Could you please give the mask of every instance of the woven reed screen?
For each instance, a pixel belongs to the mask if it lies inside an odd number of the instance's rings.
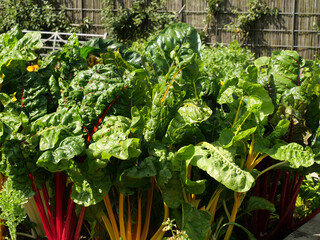
[[[273,51],[281,49],[290,49],[298,51],[303,57],[312,59],[316,55],[320,55],[320,36],[316,30],[312,28],[313,23],[320,25],[320,0],[265,0],[271,8],[276,8],[280,11],[277,18],[272,16],[263,18],[261,22],[257,22],[250,33],[250,39],[244,43],[255,52],[256,56],[269,55]],[[235,39],[234,35],[226,29],[226,24],[236,20],[236,16],[233,15],[231,11],[236,8],[241,12],[247,12],[249,0],[225,0],[219,13],[217,13],[212,25],[209,28],[209,36],[207,40],[207,44],[215,44],[218,42],[226,44]],[[93,27],[90,33],[103,33],[104,31],[101,21],[101,10],[103,7],[102,0],[56,0],[66,6],[69,15],[72,20],[73,24],[78,24],[81,18],[86,17],[93,21]],[[201,0],[167,0],[166,9],[168,11],[176,12],[179,21],[183,21],[193,26],[200,31],[205,27],[207,3]],[[115,6],[115,10],[120,6],[129,7],[133,0],[114,0]]]

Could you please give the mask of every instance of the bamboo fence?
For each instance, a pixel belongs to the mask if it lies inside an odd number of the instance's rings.
[[[259,23],[258,21],[250,32],[250,39],[245,43],[257,56],[270,55],[272,51],[283,49],[289,49],[298,51],[300,55],[306,58],[315,58],[314,56],[320,54],[320,48],[319,44],[320,36],[318,31],[312,28],[313,23],[320,25],[320,0],[265,0],[271,8],[277,8],[279,12],[277,19],[273,16],[263,18]],[[239,12],[246,13],[248,9],[249,0],[225,0],[222,5],[221,11],[217,13],[213,22],[209,28],[209,35],[207,39],[207,44],[215,44],[219,42],[227,45],[231,41],[235,40],[235,36],[229,31],[227,31],[226,24],[236,20],[236,16],[231,11],[237,8]],[[94,22],[89,33],[96,33],[101,34],[105,31],[101,21],[101,16],[103,5],[102,0],[56,0],[60,3],[65,5],[69,16],[73,24],[78,24],[80,20],[86,17]],[[207,2],[202,0],[167,0],[166,6],[166,10],[170,12],[175,12],[179,21],[185,22],[193,26],[200,31],[204,29],[207,12]],[[115,12],[119,6],[129,7],[133,0],[114,0],[115,6]]]

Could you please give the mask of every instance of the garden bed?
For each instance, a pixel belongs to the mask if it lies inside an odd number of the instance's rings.
[[[38,57],[34,50],[42,48],[39,32],[22,33],[18,28],[0,36],[0,64],[1,90],[0,135],[1,151],[0,174],[7,177],[0,195],[1,218],[6,220],[12,239],[16,239],[16,228],[25,218],[23,206],[30,198],[36,202],[30,211],[39,214],[33,221],[43,226],[44,234],[50,240],[79,239],[85,232],[93,238],[117,240],[121,238],[131,240],[190,239],[194,240],[215,239],[280,239],[310,216],[318,211],[317,182],[308,174],[319,170],[319,117],[320,61],[305,60],[295,51],[276,51],[271,56],[255,59],[250,51],[242,48],[235,42],[228,47],[209,48],[201,45],[199,33],[187,24],[180,23],[169,26],[147,43],[137,43],[130,48],[111,40],[95,39],[80,45],[76,35],[71,36],[64,48],[44,58]],[[313,199],[308,195],[309,189],[313,194]]]

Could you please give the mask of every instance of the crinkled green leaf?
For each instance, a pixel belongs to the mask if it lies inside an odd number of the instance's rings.
[[[123,140],[127,138],[129,134],[129,129],[131,125],[131,120],[128,118],[121,116],[107,116],[102,123],[102,127],[97,131],[94,133],[92,137],[94,141],[97,141],[105,137],[107,137],[112,136],[113,140]]]
[[[92,129],[92,124],[96,124],[101,116],[108,110],[108,116],[121,108],[117,104],[121,103],[121,105],[124,109],[121,115],[125,115],[129,110],[130,114],[130,104],[129,100],[123,103],[117,96],[123,96],[122,92],[124,91],[126,84],[121,74],[117,69],[117,65],[104,65],[98,64],[88,70],[81,71],[71,80],[70,87],[68,90],[68,95],[65,100],[67,104],[69,101],[71,106],[76,103],[80,105],[80,113],[86,127],[90,130]],[[116,98],[118,101],[114,102]]]
[[[311,166],[314,162],[314,160],[313,153],[309,147],[308,146],[305,150],[303,146],[302,146],[296,143],[291,143],[287,144],[279,143],[272,147],[272,148],[265,151],[270,157],[281,161],[287,161],[290,165],[290,167],[295,168],[303,167],[307,167]]]
[[[87,41],[81,47],[80,51],[81,55],[83,58],[87,58],[87,57],[89,53],[98,56],[111,50],[112,51],[119,51],[125,60],[131,64],[136,67],[140,67],[141,63],[141,56],[137,53],[133,51],[128,50],[125,46],[126,45],[118,43],[113,40],[98,38]]]
[[[171,208],[178,208],[183,201],[183,195],[180,177],[179,176],[177,172],[172,172],[167,168],[165,168],[161,170],[160,169],[159,174],[157,181],[158,185],[161,191],[162,197],[164,202]]]
[[[210,223],[209,225],[212,216],[209,212],[196,209],[193,205],[187,203],[183,203],[182,208],[182,229],[185,230],[190,239],[195,240],[201,240],[206,239],[207,234],[210,230]]]
[[[26,198],[31,198],[34,194],[29,177],[30,171],[31,173],[33,163],[31,162],[33,158],[37,158],[37,154],[27,147],[20,143],[20,140],[8,140],[4,142],[1,146],[1,152],[0,171],[3,175],[8,176],[8,179],[11,183],[11,187],[14,189],[22,192]]]
[[[41,36],[40,32],[29,32],[15,42],[13,42],[5,47],[2,48],[0,54],[0,70],[3,65],[10,63],[8,61],[17,60],[31,61],[37,58],[37,54],[34,51],[34,49],[38,49],[42,48],[43,44],[41,40]]]
[[[219,104],[232,103],[234,100],[234,95],[241,94],[242,96],[242,92],[241,90],[237,88],[238,80],[238,78],[232,78],[226,80],[223,85],[220,89],[217,99],[217,101]]]
[[[259,197],[253,196],[251,196],[247,201],[247,206],[245,210],[245,212],[250,212],[256,210],[267,210],[271,212],[275,212],[276,210],[274,204],[267,200],[267,199]]]
[[[123,187],[123,186],[131,188],[139,188],[144,187],[150,185],[150,178],[156,176],[157,172],[157,170],[153,162],[156,158],[152,156],[145,158],[139,165],[131,166],[133,167],[127,169],[121,174],[120,181],[120,186]]]
[[[141,152],[139,148],[140,138],[129,138],[130,130],[131,120],[125,117],[121,116],[111,116],[107,117],[103,123],[103,127],[99,130],[93,135],[93,139],[95,142],[89,145],[87,153],[92,158],[104,160],[109,161],[112,156],[123,160],[127,160],[131,158],[134,158],[139,156]]]
[[[195,154],[191,164],[205,171],[213,178],[228,188],[234,191],[239,192],[245,192],[249,190],[253,185],[255,181],[254,177],[247,171],[240,168],[235,162],[234,155],[229,151],[215,144],[211,144],[204,142],[195,147]]]
[[[272,54],[270,61],[271,70],[271,74],[273,74],[278,93],[282,93],[288,89],[290,89],[301,84],[302,77],[301,74],[301,69],[304,64],[304,62],[297,52],[293,51],[285,50],[277,51]]]
[[[185,190],[187,194],[202,194],[205,190],[206,185],[206,180],[204,179],[196,181],[193,181],[188,178],[188,167],[195,153],[195,148],[193,145],[189,145],[179,149],[175,154],[172,160],[172,170],[175,171],[179,172],[180,178],[182,182],[184,185]]]
[[[109,161],[111,157],[115,157],[123,160],[127,160],[131,158],[135,158],[139,156],[141,152],[139,148],[139,139],[135,138],[131,138],[123,140],[114,140],[110,137],[105,137],[94,143],[90,144],[89,149],[92,153],[90,153],[90,155],[92,154],[92,157],[101,159],[102,160]]]
[[[212,112],[212,110],[207,106],[203,104],[198,104],[194,101],[185,101],[183,106],[179,108],[173,119],[171,121],[168,127],[165,138],[170,144],[174,143],[179,137],[183,132],[184,128],[187,126],[191,126],[195,127],[196,124],[202,122],[206,120],[211,116]]]
[[[185,96],[185,91],[181,91],[181,89],[171,88],[169,92],[166,93],[166,86],[161,84],[156,84],[153,89],[153,96],[152,107],[150,111],[150,115],[147,121],[146,126],[144,133],[145,139],[148,141],[155,138],[160,139],[164,136],[168,125],[171,120],[182,102]],[[165,94],[166,94],[165,99],[161,102]]]
[[[37,161],[37,165],[46,169],[49,171],[53,172],[57,172],[65,170],[69,167],[69,161],[83,152],[85,148],[84,138],[80,136],[74,136],[70,137],[66,137],[62,142],[61,140],[60,146],[53,150],[49,150],[45,152],[41,155]]]
[[[108,172],[106,168],[97,169],[93,172],[88,172],[88,164],[87,160],[81,164],[73,163],[67,171],[67,172],[71,179],[74,184],[72,190],[71,197],[74,202],[80,205],[86,206],[95,205],[103,199],[110,189],[112,185],[110,177],[110,172]]]
[[[81,118],[76,110],[61,110],[44,116],[32,123],[32,129],[31,129],[34,134],[31,138],[32,141],[36,143],[39,142],[39,150],[43,151],[57,147],[65,138],[69,136],[80,135],[82,134],[82,123]]]
[[[188,48],[193,52],[200,56],[200,48],[201,42],[200,37],[198,33],[194,28],[189,25],[185,23],[179,23],[171,25],[165,29],[154,39],[150,41],[145,51],[148,59],[153,65],[158,75],[165,75],[169,70],[173,61],[172,56],[173,52],[178,48],[183,46],[186,43],[188,43]],[[186,50],[183,54],[186,55],[190,55],[190,51]],[[184,50],[181,47],[179,51]]]
[[[48,106],[50,101],[47,100],[51,98],[48,88],[49,90],[47,75],[43,73],[46,72],[39,70],[36,72],[28,72],[26,69],[26,63],[20,64],[13,62],[7,67],[2,70],[5,75],[4,84],[2,91],[8,93],[6,94],[11,94],[15,93],[16,102],[19,106],[17,110],[25,112],[31,121],[33,121],[43,116],[48,113]]]
[[[282,137],[287,131],[290,125],[290,121],[285,119],[281,119],[283,120],[280,120],[278,124],[277,124],[275,128],[272,132],[267,138],[271,142]]]
[[[250,136],[256,131],[257,127],[253,127],[242,131],[239,131],[235,136],[237,129],[231,128],[225,128],[220,134],[219,138],[219,142],[222,146],[226,148],[231,147],[234,143],[242,140],[245,139]]]
[[[255,111],[261,121],[263,121],[268,115],[272,114],[274,110],[274,106],[272,102],[272,100],[269,96],[267,91],[265,90],[263,86],[257,83],[248,82],[248,81],[239,80],[238,86],[244,90],[249,96],[249,101],[251,97],[252,98],[259,100],[260,102],[253,104],[251,103],[252,107],[248,102],[248,104],[247,108],[250,109],[251,108],[256,109]],[[253,106],[255,105],[259,106],[257,107]]]
[[[264,57],[266,56],[258,58],[255,60],[254,61],[255,66],[259,68],[260,69],[261,67],[269,65],[270,57]]]

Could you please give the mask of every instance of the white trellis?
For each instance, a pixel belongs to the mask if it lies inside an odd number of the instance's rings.
[[[41,31],[40,30],[41,35],[41,39],[44,44],[43,49],[56,50],[60,50],[62,49],[61,44],[63,44],[67,43],[67,41],[68,37],[69,37],[74,34],[74,33],[57,32]],[[101,38],[106,39],[107,37],[107,33],[101,34],[93,34],[75,33],[78,37],[81,37],[81,40],[79,40],[80,45],[81,44],[88,40],[95,38]],[[28,32],[32,32],[28,30],[23,30],[24,33]]]

